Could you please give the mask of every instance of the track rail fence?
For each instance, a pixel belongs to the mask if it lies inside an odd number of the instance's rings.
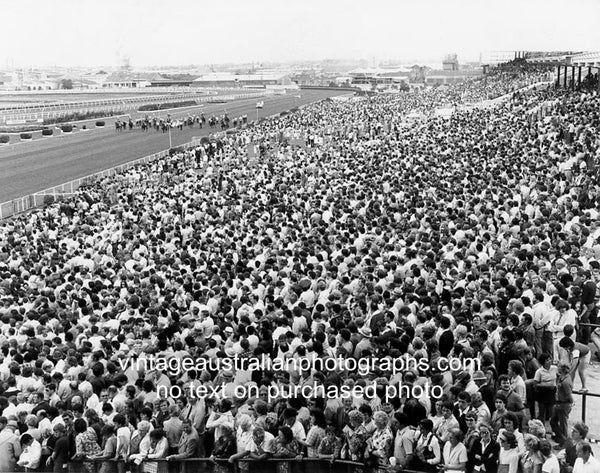
[[[245,459],[238,460],[231,464],[226,458],[191,458],[169,461],[165,459],[147,459],[140,463],[128,462],[112,459],[74,460],[69,462],[69,472],[76,473],[98,473],[103,465],[105,471],[129,471],[133,473],[212,473],[216,471],[224,471],[224,468],[216,469],[217,465],[230,465],[229,471],[239,473],[284,473],[372,473],[386,471],[392,472],[399,471],[398,467],[393,467],[389,465],[380,465],[373,467],[368,467],[363,463],[346,460],[334,460],[315,458],[271,458],[263,460]],[[34,470],[18,470],[21,471],[32,471],[49,473],[54,470],[44,464]],[[402,469],[402,473],[424,473],[416,470]],[[2,473],[14,473],[6,471]]]
[[[52,187],[36,193],[32,194],[0,204],[0,220],[7,218],[43,205],[49,203],[61,200],[76,194],[81,187],[91,185],[107,177],[113,176],[140,164],[146,164],[156,160],[166,158],[169,154],[169,150],[164,150],[105,170]],[[189,149],[200,144],[201,140],[197,139],[184,144],[177,148]]]
[[[268,89],[252,92],[246,92],[242,93],[233,91],[229,94],[223,95],[209,95],[205,92],[192,92],[169,95],[138,97],[117,98],[87,101],[63,103],[41,104],[31,105],[24,107],[0,109],[0,124],[9,124],[17,122],[23,122],[56,118],[69,113],[84,112],[109,112],[113,110],[128,111],[138,111],[139,106],[145,104],[158,104],[193,100],[199,104],[214,101],[228,101],[252,98],[258,98],[273,95],[275,91]]]

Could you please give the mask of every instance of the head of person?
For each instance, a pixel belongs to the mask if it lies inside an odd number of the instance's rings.
[[[161,439],[165,437],[165,433],[163,429],[159,428],[152,430],[149,435],[151,444],[156,445]]]
[[[222,413],[224,413],[229,412],[232,408],[232,401],[229,399],[223,399],[220,404],[220,409]]]
[[[540,364],[543,368],[547,370],[550,369],[552,362],[552,356],[547,353],[543,353],[539,356],[538,360]]]
[[[576,422],[573,426],[572,432],[571,435],[572,438],[575,442],[584,440],[586,439],[589,432],[589,429],[587,425],[582,422]]]
[[[475,430],[477,425],[477,420],[478,416],[476,412],[470,411],[465,416],[465,420],[467,428],[470,431]]]
[[[30,446],[33,443],[34,439],[30,434],[26,433],[24,433],[20,438],[21,445],[23,448],[26,447]]]
[[[478,428],[481,438],[484,442],[490,442],[492,438],[494,431],[492,427],[489,424],[481,422],[483,423],[479,423]]]
[[[517,429],[518,425],[518,421],[517,416],[513,413],[509,411],[504,414],[502,422],[503,424],[504,429],[509,432],[513,432]]]
[[[373,411],[370,405],[366,404],[362,404],[359,408],[359,412],[363,415],[364,422],[366,423],[370,422],[371,419],[373,415]]]
[[[283,426],[279,428],[279,430],[278,437],[279,441],[285,444],[292,442],[294,437],[291,428],[287,426]]]
[[[142,438],[146,435],[147,435],[150,430],[152,426],[152,424],[148,421],[139,421],[137,425],[137,429],[139,433]],[[185,429],[185,423],[186,421],[183,422],[184,426],[184,431]]]
[[[184,419],[182,422],[182,428],[183,432],[187,434],[191,434],[192,430],[192,423],[190,419]]]
[[[587,442],[582,442],[577,445],[576,451],[578,457],[582,458],[584,462],[588,461],[592,452],[591,445]]]
[[[525,434],[524,437],[524,443],[527,450],[531,453],[536,454],[539,449],[539,441],[540,439],[534,435],[530,434]]]
[[[433,423],[434,422],[429,419],[424,419],[419,422],[418,426],[420,431],[422,435],[427,435],[433,431]]]
[[[80,434],[86,431],[88,426],[86,420],[82,418],[75,420],[74,424],[74,429],[77,434]]]
[[[498,441],[502,449],[509,450],[513,449],[517,447],[517,441],[516,437],[512,432],[502,431],[498,436]]]
[[[507,375],[501,375],[498,380],[499,382],[500,389],[508,394],[511,390],[511,384],[510,377]]]
[[[238,424],[240,428],[243,432],[248,432],[252,427],[252,421],[250,416],[246,414],[242,414],[238,419]]]
[[[388,424],[389,420],[388,416],[385,412],[381,411],[377,411],[373,416],[373,420],[375,425],[377,429],[381,430],[386,428]]]
[[[292,408],[286,408],[283,413],[284,421],[286,425],[291,426],[295,423],[297,418],[298,412],[296,409]]]
[[[448,440],[453,447],[455,446],[462,441],[463,436],[462,431],[458,428],[453,428],[449,430],[449,433]]]
[[[352,410],[348,415],[348,419],[350,424],[352,428],[356,428],[362,424],[364,420],[363,414],[361,413],[357,410]]]
[[[537,419],[532,419],[528,421],[528,432],[532,435],[536,436],[538,439],[542,439],[546,438],[546,430],[545,426],[543,422]]]
[[[261,445],[265,437],[265,432],[264,428],[260,426],[256,426],[253,431],[252,434],[255,445]]]
[[[103,440],[104,439],[106,439],[110,437],[115,434],[115,430],[114,426],[110,424],[107,424],[103,426],[101,431]]]
[[[58,424],[57,424],[53,427],[53,431],[54,437],[59,438],[65,435],[66,433],[66,429],[64,425],[60,423]]]
[[[495,403],[496,410],[500,412],[504,412],[506,409],[507,399],[505,395],[501,393],[500,393],[495,396],[494,404]]]
[[[71,428],[73,426],[74,418],[73,414],[69,411],[65,411],[61,416],[64,422],[64,424],[67,430]]]
[[[444,401],[442,408],[442,413],[444,417],[444,418],[448,419],[452,417],[453,413],[453,405],[451,401]]]

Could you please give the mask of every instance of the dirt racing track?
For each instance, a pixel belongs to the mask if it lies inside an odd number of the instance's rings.
[[[139,127],[131,131],[115,132],[114,120],[108,119],[105,128],[0,147],[0,203],[18,198],[134,160],[169,148],[169,134],[152,130],[143,133]],[[302,90],[283,95],[260,98],[264,103],[264,108],[258,110],[258,118],[272,115],[333,96],[348,94],[348,90]],[[195,110],[189,109],[179,112],[175,110],[170,112],[173,118],[203,112],[208,117],[221,115],[226,112],[231,118],[247,115],[249,123],[257,118],[256,99],[247,99],[221,104],[207,104]],[[201,130],[196,126],[192,128],[184,127],[183,132],[173,128],[171,135],[173,147],[189,142],[195,136],[208,136],[211,132],[220,131],[206,126]],[[166,116],[166,112],[160,114]]]

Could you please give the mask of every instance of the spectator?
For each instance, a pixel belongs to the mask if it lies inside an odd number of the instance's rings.
[[[517,446],[517,440],[514,434],[506,431],[501,431],[498,437],[500,447],[498,472],[517,473],[518,471],[520,454]]]
[[[151,431],[149,435],[150,439],[150,446],[145,459],[148,460],[143,463],[143,473],[166,473],[168,470],[167,465],[153,460],[158,460],[166,458],[168,456],[169,448],[169,444],[164,431],[159,428]]]
[[[87,458],[92,458],[100,455],[101,451],[95,430],[91,427],[89,427],[84,419],[77,419],[74,423],[74,430],[76,434],[75,441],[75,454],[77,459],[81,461]],[[94,464],[86,461],[83,465],[84,469],[89,473],[94,471]]]
[[[600,470],[600,462],[593,456],[590,444],[586,442],[581,442],[577,447],[577,458],[574,465],[573,469],[573,473],[581,473]]]
[[[542,468],[542,473],[560,473],[560,465],[558,459],[552,452],[552,448],[549,441],[545,440],[540,440],[539,450],[544,461]]]
[[[520,461],[521,471],[524,473],[541,473],[543,460],[539,451],[539,439],[533,435],[527,434],[524,437],[526,451],[521,455]]]
[[[116,458],[117,450],[117,437],[115,434],[114,426],[110,425],[105,425],[102,430],[103,446],[102,445],[103,451],[97,455],[90,455],[89,458],[96,460],[113,460]],[[116,461],[106,461],[101,463],[99,471],[101,473],[117,473],[118,470]]]
[[[419,422],[419,435],[417,436],[415,449],[416,455],[414,468],[420,470],[429,472],[436,471],[441,461],[441,452],[439,443],[437,438],[433,433],[433,424],[431,420],[426,419]]]
[[[480,433],[480,437],[475,442],[469,455],[469,459],[473,469],[473,471],[485,469],[486,472],[491,473],[496,473],[498,469],[498,463],[500,450],[500,446],[496,440],[493,437],[494,432],[491,426],[487,424],[479,424],[478,427]]]
[[[456,472],[466,472],[468,458],[467,449],[461,441],[462,439],[462,434],[460,430],[455,428],[450,430],[448,440],[445,445],[443,454],[444,462],[442,469],[443,471]]]
[[[42,454],[42,448],[40,443],[33,437],[29,434],[26,433],[22,435],[20,440],[22,451],[17,462],[20,467],[24,468],[28,471],[35,470],[39,467]]]

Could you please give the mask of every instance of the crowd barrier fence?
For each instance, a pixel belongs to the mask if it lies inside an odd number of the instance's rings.
[[[73,195],[82,187],[91,185],[105,178],[118,174],[139,164],[146,164],[165,157],[169,155],[169,150],[164,150],[108,169],[49,188],[45,190],[0,204],[0,220],[27,211],[45,204],[61,200]],[[186,149],[196,146],[200,144],[200,139],[196,139],[182,145],[180,147]]]
[[[169,461],[162,459],[145,460],[137,466],[132,462],[112,459],[76,460],[69,462],[69,473],[98,473],[103,463],[106,471],[129,471],[133,473],[214,473],[217,465],[230,465],[230,471],[238,473],[342,473],[372,473],[386,471],[390,473],[401,470],[390,465],[384,466],[367,467],[364,463],[338,459],[334,460],[315,458],[271,458],[264,460],[242,459],[230,464],[227,459],[201,458],[188,458],[183,460]],[[53,471],[52,466],[40,465],[38,469],[21,471],[33,471],[43,473],[49,473]],[[418,470],[401,469],[402,473],[424,473]],[[11,472],[3,471],[3,473],[18,473],[17,471]]]

